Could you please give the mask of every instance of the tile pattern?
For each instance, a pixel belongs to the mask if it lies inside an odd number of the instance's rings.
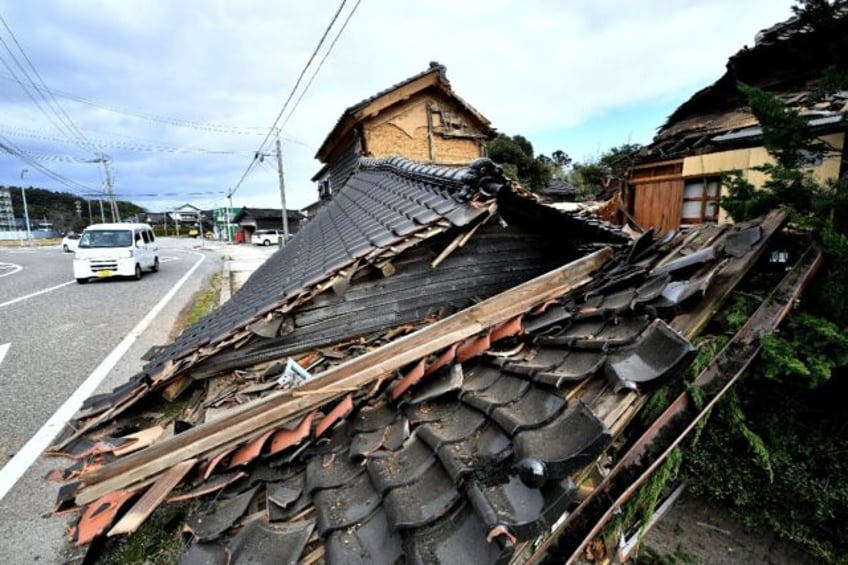
[[[638,380],[627,368],[650,362],[659,381],[680,374],[691,360],[691,346],[657,317],[651,300],[633,300],[646,286],[659,284],[646,267],[635,276],[620,277],[626,271],[620,263],[599,274],[592,287],[526,314],[523,320],[524,333],[491,343],[488,351],[460,362],[461,344],[431,357],[429,367],[443,365],[429,374],[427,361],[422,366],[420,379],[394,398],[390,386],[380,396],[354,393],[354,409],[322,439],[310,438],[299,459],[305,467],[305,492],[310,498],[320,540],[328,563],[393,562],[402,556],[409,563],[457,562],[495,563],[508,561],[516,544],[543,534],[572,505],[576,492],[572,478],[599,456],[609,445],[612,433],[597,413],[594,398],[569,397],[586,383],[603,382],[608,373]],[[519,351],[505,354],[516,344],[525,344]],[[650,387],[653,383],[639,380],[638,387]],[[298,491],[287,492],[289,504]],[[624,280],[624,290],[613,283]]]

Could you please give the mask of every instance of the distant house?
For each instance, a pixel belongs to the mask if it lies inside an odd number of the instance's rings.
[[[171,221],[182,224],[196,222],[200,220],[202,216],[202,210],[190,204],[185,204],[177,208],[168,212],[168,216]]]
[[[254,208],[243,207],[233,217],[232,221],[239,226],[243,233],[244,241],[249,241],[250,236],[258,229],[270,229],[283,230],[282,209]],[[287,217],[289,234],[295,234],[307,218],[300,210],[287,210]]]
[[[318,183],[320,199],[327,199],[337,192],[356,169],[359,157],[365,156],[376,158],[399,155],[414,161],[457,166],[466,165],[475,159],[485,156],[485,143],[497,133],[486,118],[454,92],[446,76],[446,67],[432,62],[427,70],[376,94],[346,109],[318,150],[316,157],[325,166],[311,179]]]
[[[669,117],[651,144],[640,153],[630,173],[626,207],[637,224],[644,229],[653,227],[662,232],[682,226],[727,220],[718,203],[724,190],[723,179],[728,173],[741,172],[754,186],[761,186],[765,179],[764,174],[751,168],[772,162],[762,143],[762,132],[738,86],[740,82],[772,92],[805,117],[811,130],[832,149],[822,159],[809,165],[818,180],[836,179],[848,172],[845,139],[848,128],[848,89],[829,88],[824,78],[834,70],[845,74],[848,69],[848,3],[841,3],[835,19],[820,27],[803,18],[795,17],[758,33],[753,47],[742,49],[728,61],[726,73],[718,81],[695,94]]]
[[[581,196],[579,189],[571,183],[563,179],[553,178],[545,189],[537,191],[537,194],[545,200],[553,202],[573,202],[579,200]]]

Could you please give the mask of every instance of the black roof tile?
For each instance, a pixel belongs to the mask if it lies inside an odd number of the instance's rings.
[[[486,420],[485,416],[477,410],[460,405],[457,409],[437,420],[429,422],[419,427],[418,436],[435,450],[444,443],[451,443],[465,439],[481,427]],[[455,406],[458,404],[450,403]]]
[[[559,414],[565,407],[566,401],[560,396],[534,386],[518,400],[510,404],[496,408],[491,413],[492,418],[511,436],[520,431],[538,427],[546,423]]]
[[[335,488],[343,485],[365,472],[365,467],[349,458],[346,454],[331,453],[314,456],[308,461],[306,475],[306,492],[313,493],[319,489]]]
[[[269,519],[272,522],[287,520],[299,513],[312,504],[312,498],[305,488],[306,482],[305,470],[300,473],[273,486],[269,485],[266,491],[266,506]],[[296,500],[290,502],[290,497],[295,491],[300,493]]]
[[[561,388],[571,383],[582,381],[596,374],[602,367],[606,359],[606,355],[602,353],[593,351],[576,351],[572,350],[560,365],[552,369],[540,371],[533,375],[533,379],[539,382]]]
[[[504,544],[502,540],[503,536],[499,536],[491,542],[487,541],[488,530],[480,518],[466,502],[459,505],[448,514],[428,527],[416,529],[407,536],[404,543],[406,557],[410,565],[431,565],[443,563],[459,563],[465,565],[487,565],[507,563],[514,552],[513,546]]]
[[[537,347],[527,351],[523,356],[523,359],[519,361],[508,361],[502,366],[506,370],[517,374],[531,376],[537,372],[552,369],[560,365],[564,360],[570,350],[564,348],[548,347],[541,348]]]
[[[614,386],[634,389],[649,384],[659,384],[677,375],[693,360],[697,348],[662,320],[658,319],[649,328],[637,343],[611,354],[607,360],[605,371],[609,380]]]
[[[223,545],[216,543],[202,543],[198,542],[191,545],[181,557],[177,565],[229,565],[230,561],[226,550]]]
[[[415,424],[433,422],[439,422],[456,412],[465,408],[460,403],[450,402],[428,402],[423,404],[411,405],[404,405],[403,411],[405,415],[411,423]]]
[[[542,473],[540,479],[545,481],[562,479],[577,471],[599,456],[608,445],[611,438],[610,432],[583,402],[578,402],[571,405],[555,419],[543,427],[518,433],[514,439],[515,457],[521,470],[529,470]],[[533,486],[533,477],[522,476],[521,479]]]
[[[513,475],[506,482],[490,485],[476,481],[470,481],[466,488],[469,500],[488,528],[492,529],[498,526],[504,526],[520,540],[526,540],[539,535],[557,519],[564,514],[575,497],[577,490],[569,478],[561,482],[551,482],[540,488],[526,486],[518,477]]]
[[[467,393],[463,393],[460,397],[463,402],[488,414],[497,407],[514,402],[524,395],[531,386],[529,382],[523,379],[514,377],[507,375],[502,375],[493,385],[482,391]]]
[[[351,439],[350,450],[350,454],[353,458],[366,456],[380,449],[394,451],[401,448],[401,447],[409,437],[409,421],[402,416],[382,429],[378,429],[370,432],[362,432],[356,433]]]
[[[254,488],[231,498],[222,500],[218,499],[214,503],[201,508],[187,520],[187,525],[198,541],[202,542],[215,540],[230,528],[241,517],[256,494],[259,487]]]
[[[269,524],[256,520],[247,524],[232,540],[227,548],[230,558],[229,563],[236,564],[267,565],[275,565],[300,562],[300,557],[314,528],[314,522],[310,521],[293,522],[282,524]]]
[[[464,378],[462,386],[462,390],[469,392],[482,391],[489,387],[500,378],[501,372],[499,368],[488,364],[479,364],[470,369],[466,369],[464,373]]]
[[[398,416],[397,411],[384,402],[380,402],[379,404],[375,405],[366,406],[361,409],[353,420],[353,430],[360,432],[369,432],[383,429],[394,421]]]
[[[381,496],[372,484],[367,474],[363,473],[346,484],[337,488],[319,490],[314,495],[314,500],[317,516],[318,532],[320,536],[325,537],[331,532],[354,525],[371,515],[379,506],[381,502]]]
[[[410,484],[416,481],[434,465],[436,458],[433,452],[426,443],[413,436],[403,446],[400,450],[393,452],[379,452],[368,458],[366,465],[370,477],[379,492],[385,493],[391,489]]]
[[[499,471],[504,471],[511,463],[511,457],[513,452],[511,440],[497,424],[487,423],[464,439],[457,442],[436,444],[430,443],[433,438],[426,440],[437,451],[437,455],[442,465],[456,484],[460,484],[464,477],[471,475],[490,478]]]
[[[403,549],[400,534],[390,529],[386,512],[381,508],[357,524],[344,529],[332,532],[325,542],[326,555],[328,564],[361,565],[395,565],[403,560]]]
[[[384,504],[388,517],[388,521],[392,528],[414,528],[424,526],[433,522],[445,514],[459,500],[461,496],[454,482],[436,460],[417,480],[409,484],[392,489],[384,495]]]

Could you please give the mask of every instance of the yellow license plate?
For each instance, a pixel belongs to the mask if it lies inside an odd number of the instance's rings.
[[[114,271],[108,270],[104,270],[106,271],[98,271],[96,274],[97,277],[102,278],[110,277],[114,275]]]

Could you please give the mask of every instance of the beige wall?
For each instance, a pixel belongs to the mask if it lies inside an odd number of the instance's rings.
[[[775,163],[763,147],[755,147],[687,157],[683,159],[683,176],[687,177],[722,174],[740,170],[744,172],[747,180],[757,187],[761,187],[767,177],[762,172],[750,170],[751,168],[765,164]],[[820,137],[821,140],[831,145],[835,151],[824,158],[822,164],[812,170],[814,176],[820,182],[836,179],[838,176],[845,133],[841,132]]]
[[[483,155],[478,140],[463,138],[446,138],[438,134],[441,125],[439,116],[433,116],[432,155],[428,124],[427,107],[436,105],[457,112],[460,116],[464,115],[447,100],[424,93],[419,93],[403,103],[378,114],[364,123],[367,152],[374,157],[381,157],[398,154],[412,160],[423,161],[432,161],[442,164],[466,164]]]

